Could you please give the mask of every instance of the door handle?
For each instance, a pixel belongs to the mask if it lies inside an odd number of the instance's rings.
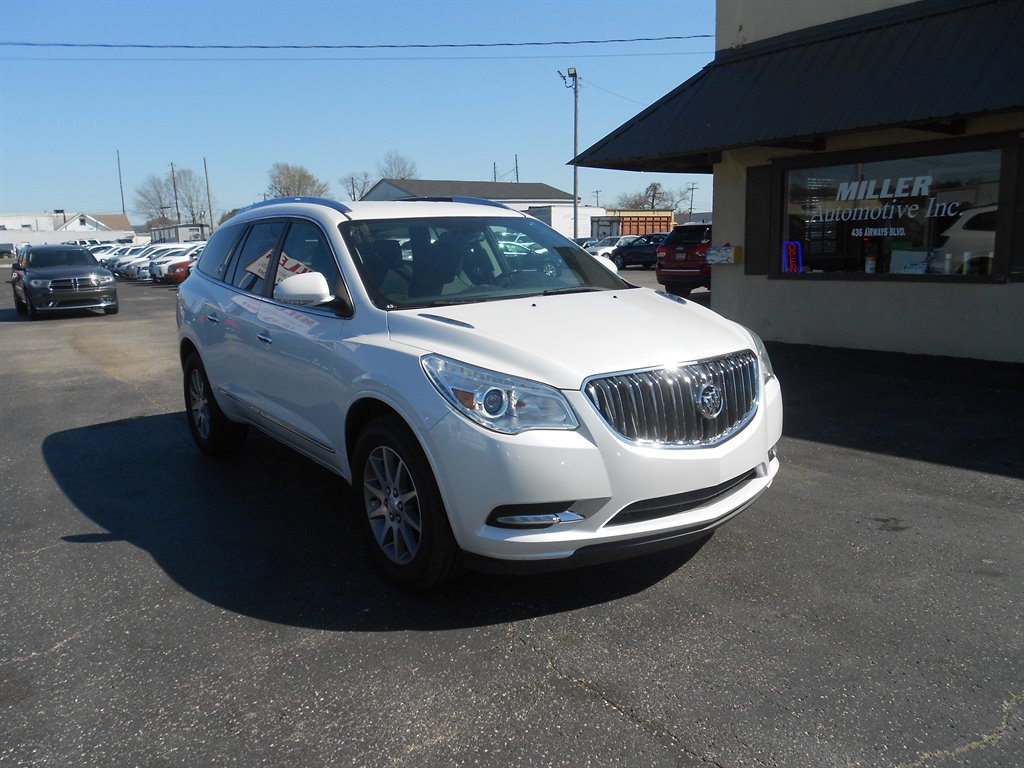
[[[212,323],[217,324],[220,322],[219,318],[215,312],[211,312],[206,314],[207,320]]]
[[[266,332],[262,332],[257,335],[257,339],[261,342],[267,345],[272,344],[272,339],[270,335]]]

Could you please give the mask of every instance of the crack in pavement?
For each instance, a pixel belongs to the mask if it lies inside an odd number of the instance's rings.
[[[639,716],[608,696],[595,684],[585,679],[574,677],[558,668],[552,655],[529,637],[519,637],[519,642],[546,661],[548,667],[557,678],[589,693],[598,698],[603,704],[634,725],[662,740],[666,740],[688,757],[715,768],[727,768],[721,764],[694,751],[686,746],[681,739],[665,726],[653,720]]]
[[[1010,715],[1013,709],[1019,705],[1024,699],[1024,692],[1018,692],[1002,702],[1002,717],[1000,722],[993,731],[976,740],[949,750],[939,750],[922,753],[914,762],[900,764],[897,768],[923,768],[929,761],[943,757],[958,757],[970,751],[990,747],[1002,740],[1008,728]]]

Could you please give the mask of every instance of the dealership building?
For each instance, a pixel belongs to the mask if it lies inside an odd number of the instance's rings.
[[[795,343],[1024,363],[1024,39],[1024,0],[847,0],[843,2],[717,0],[716,57],[703,70],[581,154],[574,161],[581,166],[653,172],[714,173],[714,242],[725,261],[712,267],[713,308],[757,330],[766,339]]]

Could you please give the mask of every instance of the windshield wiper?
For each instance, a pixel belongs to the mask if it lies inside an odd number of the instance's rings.
[[[566,286],[568,287],[555,288],[546,290],[542,293],[545,296],[564,294],[589,292],[600,291],[604,289],[590,286]]]

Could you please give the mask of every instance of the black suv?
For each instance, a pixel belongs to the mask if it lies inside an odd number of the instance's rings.
[[[112,273],[100,266],[92,254],[80,245],[56,245],[34,246],[25,249],[13,265],[11,279],[15,306],[18,314],[26,314],[33,320],[42,312],[94,309],[103,309],[106,314],[115,314],[118,310],[117,290]]]
[[[706,255],[712,239],[712,224],[708,223],[689,223],[676,226],[657,249],[657,264],[656,273],[657,281],[664,286],[669,293],[682,296],[688,295],[692,289],[703,286],[710,289],[711,285],[710,267],[707,263]]]
[[[619,246],[612,250],[609,256],[619,270],[637,263],[646,269],[653,267],[657,260],[656,249],[667,237],[668,233],[661,233],[653,233],[640,236],[623,246]]]

